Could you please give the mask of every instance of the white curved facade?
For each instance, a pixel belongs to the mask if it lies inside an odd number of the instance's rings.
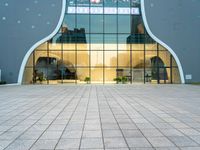
[[[33,46],[25,58],[22,68],[24,68],[29,56],[34,58],[33,71],[34,76],[30,78],[31,74],[25,76],[29,76],[28,82],[35,83],[40,78],[38,74],[42,75],[42,79],[45,80],[44,83],[83,83],[87,77],[91,83],[113,83],[117,78],[121,78],[131,83],[137,82],[168,83],[178,83],[178,76],[175,65],[178,64],[179,71],[181,75],[181,83],[184,83],[182,68],[178,59],[173,51],[165,44],[154,36],[150,31],[145,16],[144,1],[142,1],[142,14],[140,14],[140,5],[137,0],[131,3],[127,2],[114,2],[96,3],[92,2],[87,4],[77,1],[76,3],[72,0],[67,3],[63,7],[67,5],[67,10],[61,11],[66,13],[61,15],[59,24],[53,34],[44,39]],[[22,83],[22,72],[25,70],[21,70],[19,81]],[[146,34],[143,24],[143,20],[146,27],[149,34]],[[45,41],[49,40],[50,41],[42,45],[40,44]],[[27,64],[26,69],[31,68],[30,64]],[[42,47],[45,48],[47,44],[47,49],[41,49]],[[45,65],[41,66],[42,61]],[[60,26],[61,28],[59,33],[58,31]],[[169,48],[170,54],[166,48]],[[127,21],[127,25],[123,23]],[[46,50],[46,54],[42,51]],[[61,26],[62,21],[63,21],[63,25]],[[63,68],[60,66],[66,66]],[[144,55],[143,58],[140,56]]]
[[[179,0],[169,1],[158,1],[154,0],[148,1],[143,0],[139,1],[104,1],[90,1],[92,2],[69,0],[45,0],[36,2],[33,0],[28,1],[23,0],[20,6],[14,1],[10,1],[5,6],[4,1],[0,2],[1,34],[1,45],[0,66],[2,77],[2,81],[6,81],[9,84],[29,84],[35,83],[35,74],[42,73],[46,84],[57,83],[86,83],[85,80],[88,76],[91,83],[114,83],[116,78],[124,78],[127,83],[188,83],[199,82],[199,78],[200,70],[196,67],[200,63],[199,44],[198,40],[200,34],[198,28],[200,22],[198,14],[200,3],[197,1],[186,1],[180,2]],[[46,63],[55,63],[54,65],[48,64],[47,68],[40,66],[42,61],[46,61]],[[10,6],[15,6],[16,14],[14,17],[12,12],[13,8]],[[188,8],[193,8],[187,13]],[[47,62],[48,59],[53,62]],[[64,72],[62,71],[64,65]]]
[[[18,84],[22,84],[23,76],[25,67],[28,60],[31,54],[36,48],[50,39],[58,32],[62,24],[64,18],[66,5],[66,0],[62,0],[62,10],[61,12],[59,21],[54,31],[49,35],[43,39],[42,39],[36,43],[29,49],[24,58],[21,65],[18,77]]]
[[[157,42],[163,46],[172,54],[176,61],[179,69],[181,79],[181,83],[184,84],[185,82],[185,80],[182,66],[180,61],[176,54],[172,49],[173,48],[171,48],[165,43],[154,35],[150,29],[147,21],[145,9],[145,4],[144,0],[141,0],[141,7],[142,15],[145,27],[149,35]]]

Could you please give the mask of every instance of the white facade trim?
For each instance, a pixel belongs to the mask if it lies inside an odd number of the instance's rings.
[[[171,48],[165,43],[156,37],[151,31],[148,24],[145,10],[145,3],[144,1],[146,0],[141,0],[141,6],[142,16],[144,24],[145,27],[148,33],[153,39],[164,47],[171,53],[175,60],[178,66],[179,71],[181,79],[181,83],[184,84],[185,82],[185,80],[182,66],[179,59],[176,54],[172,49],[173,48]]]
[[[61,26],[64,19],[65,12],[66,8],[66,0],[62,0],[62,9],[60,18],[58,23],[54,31],[49,35],[43,39],[34,44],[28,51],[25,56],[22,62],[19,73],[18,78],[18,84],[22,84],[23,76],[26,64],[29,58],[32,53],[38,46],[52,38],[59,30]],[[181,83],[184,84],[185,82],[184,75],[183,71],[182,66],[179,59],[174,51],[165,43],[156,37],[151,31],[148,24],[146,15],[145,10],[145,5],[144,0],[141,0],[141,6],[142,16],[144,24],[145,27],[149,35],[157,42],[167,49],[172,55],[176,61],[176,62],[178,66],[179,71],[181,79]]]
[[[60,18],[58,23],[54,31],[49,35],[43,39],[34,44],[28,51],[25,56],[22,62],[19,73],[18,78],[18,84],[22,84],[24,71],[25,71],[25,67],[28,60],[33,51],[39,46],[47,41],[53,37],[59,30],[61,26],[64,19],[66,7],[66,0],[62,0],[62,9]]]

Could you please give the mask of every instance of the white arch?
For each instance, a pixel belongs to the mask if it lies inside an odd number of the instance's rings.
[[[52,33],[46,37],[36,43],[29,49],[24,58],[21,65],[18,77],[18,84],[22,84],[23,76],[26,64],[32,52],[40,45],[52,38],[59,30],[61,26],[64,19],[66,7],[66,0],[62,0],[62,9],[60,18],[58,23],[56,27]]]
[[[145,5],[144,1],[146,0],[141,0],[141,6],[142,16],[144,24],[145,27],[148,33],[153,39],[164,47],[171,53],[175,60],[178,66],[179,71],[181,79],[181,83],[184,84],[185,82],[184,75],[183,71],[182,66],[179,59],[176,54],[172,49],[173,48],[171,48],[165,43],[156,37],[151,31],[148,24],[145,10]]]

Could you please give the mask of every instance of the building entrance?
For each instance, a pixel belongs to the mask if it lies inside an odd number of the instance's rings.
[[[180,83],[180,78],[176,62],[169,51],[154,41],[147,33],[143,24],[140,8],[140,0],[116,1],[79,1],[69,0],[67,6],[65,17],[62,26],[57,34],[51,39],[37,48],[32,54],[27,63],[24,75],[24,83],[58,84],[71,83],[77,84],[88,83],[106,83],[126,83],[130,84],[135,83]]]

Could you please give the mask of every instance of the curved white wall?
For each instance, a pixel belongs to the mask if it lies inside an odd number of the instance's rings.
[[[181,80],[181,83],[184,84],[185,82],[183,70],[181,63],[175,52],[171,49],[173,48],[169,48],[171,47],[169,46],[160,39],[155,36],[150,29],[149,25],[148,25],[145,9],[145,0],[141,0],[141,6],[142,16],[144,24],[145,27],[148,33],[156,42],[160,44],[168,50],[172,55],[176,61],[176,62],[178,66],[179,71]]]
[[[60,18],[58,23],[54,31],[49,35],[43,39],[34,44],[28,51],[25,56],[22,63],[19,74],[18,79],[18,84],[22,84],[23,76],[26,64],[31,54],[38,46],[52,38],[59,30],[62,24],[64,18],[66,6],[66,0],[62,0],[62,9]],[[149,25],[148,24],[145,9],[145,4],[144,0],[141,0],[141,4],[142,16],[144,23],[146,29],[149,35],[157,42],[167,49],[172,55],[176,61],[176,62],[178,66],[179,71],[181,79],[181,83],[185,83],[184,75],[183,71],[182,66],[179,59],[176,54],[172,49],[172,48],[165,43],[154,35],[150,29]]]
[[[56,34],[59,30],[61,26],[64,19],[66,7],[66,0],[62,0],[62,9],[59,21],[56,27],[52,33],[43,39],[34,44],[28,51],[25,56],[21,65],[21,66],[18,77],[18,84],[22,84],[24,71],[25,71],[25,67],[28,60],[33,51],[39,46],[44,43],[50,39],[54,36],[56,35]]]

